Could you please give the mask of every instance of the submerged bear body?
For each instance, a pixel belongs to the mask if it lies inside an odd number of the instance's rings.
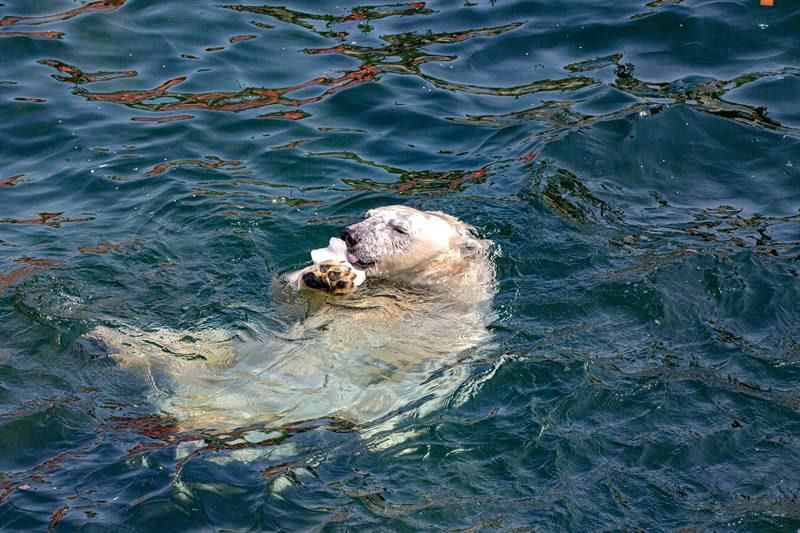
[[[98,327],[89,336],[104,344],[121,366],[136,368],[150,376],[162,410],[176,417],[184,427],[227,428],[260,423],[273,426],[332,415],[360,425],[402,412],[426,412],[438,408],[466,377],[467,367],[458,363],[461,357],[480,354],[474,350],[488,343],[495,283],[489,243],[475,237],[471,228],[450,215],[418,211],[399,205],[371,210],[364,221],[345,228],[342,235],[350,262],[366,272],[367,283],[340,296],[326,287],[303,301],[279,278],[277,294],[281,294],[303,314],[284,332],[231,333],[222,330],[182,331]]]

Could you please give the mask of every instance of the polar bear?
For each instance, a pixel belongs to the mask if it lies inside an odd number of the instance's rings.
[[[397,205],[368,210],[365,219],[343,229],[341,237],[347,245],[347,261],[367,274],[367,282],[360,287],[341,287],[322,279],[331,274],[316,265],[274,280],[276,299],[298,305],[292,280],[300,280],[298,287],[305,293],[303,317],[281,334],[263,332],[246,337],[219,330],[180,332],[167,329],[143,331],[132,328],[98,327],[85,337],[111,354],[120,366],[144,369],[158,394],[161,409],[177,418],[184,428],[223,429],[261,424],[270,428],[321,417],[337,417],[360,425],[406,413],[424,413],[439,407],[466,377],[467,369],[459,361],[490,341],[488,326],[493,319],[492,301],[496,288],[491,242],[478,238],[473,228],[449,214]],[[345,266],[335,277],[334,282],[349,278]]]

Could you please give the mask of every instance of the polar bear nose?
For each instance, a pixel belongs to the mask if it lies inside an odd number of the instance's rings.
[[[350,247],[357,245],[357,239],[354,234],[350,229],[346,228],[342,230],[340,238]]]

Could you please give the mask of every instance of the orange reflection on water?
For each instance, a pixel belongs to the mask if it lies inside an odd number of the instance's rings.
[[[12,271],[5,275],[0,275],[0,291],[20,281],[28,278],[40,269],[31,267],[23,267]]]
[[[52,77],[59,81],[77,84],[93,83],[122,78],[136,77],[138,73],[134,70],[120,71],[103,71],[91,73],[87,73],[76,67],[57,60],[50,59],[46,60],[40,60],[36,63],[52,67],[56,69],[64,75],[58,75],[54,74]]]
[[[56,31],[29,32],[21,31],[0,31],[0,37],[26,37],[36,39],[54,40],[63,38],[64,33]]]
[[[310,21],[324,22],[327,28],[337,24],[355,21],[359,22],[382,19],[387,17],[398,16],[428,15],[434,12],[426,7],[426,2],[413,2],[411,3],[398,3],[368,6],[361,6],[352,8],[350,13],[342,16],[312,13],[298,11],[279,6],[224,5],[220,7],[236,11],[271,16],[275,19],[307,29],[325,37],[335,37],[342,38],[349,34],[344,31],[317,30]]]
[[[178,121],[187,120],[194,118],[194,115],[186,114],[179,115],[174,115],[158,117],[133,117],[129,120],[139,122],[149,122],[159,124],[174,122]]]
[[[0,181],[0,187],[11,187],[16,185],[18,181],[22,179],[25,175],[24,173],[22,174],[15,175]]]
[[[215,169],[225,167],[235,167],[241,165],[243,161],[238,161],[232,160],[228,161],[215,157],[207,157],[211,161],[195,160],[179,160],[167,162],[156,165],[144,175],[150,177],[164,173],[173,168],[178,167],[193,167],[211,169]]]
[[[52,227],[58,227],[63,223],[69,223],[90,221],[94,219],[94,217],[71,218],[62,218],[61,216],[64,212],[41,212],[38,219],[18,219],[8,218],[0,219],[0,224],[34,225],[44,225]]]
[[[49,529],[54,529],[62,519],[63,519],[70,507],[68,504],[64,504],[52,514],[50,518],[49,525]]]
[[[491,165],[487,165],[477,170],[468,172],[463,175],[452,180],[448,187],[451,190],[455,190],[465,183],[473,181],[478,182],[484,178],[487,174]]]
[[[5,275],[0,275],[0,291],[12,285],[29,277],[39,271],[46,269],[63,265],[65,261],[50,259],[37,259],[30,257],[22,257],[14,261],[26,265],[14,270]]]
[[[294,435],[325,428],[340,432],[349,432],[355,429],[351,422],[335,417],[331,417],[309,420],[303,420],[296,423],[275,428],[279,436],[254,442],[246,440],[244,436],[253,429],[263,430],[263,426],[258,425],[247,427],[230,428],[222,432],[210,429],[188,430],[174,417],[162,414],[139,416],[111,416],[109,422],[110,429],[120,432],[128,432],[144,436],[151,440],[140,442],[127,450],[126,455],[130,456],[177,445],[183,442],[203,442],[204,446],[199,447],[191,451],[177,463],[176,469],[180,470],[185,464],[194,458],[207,454],[215,454],[225,450],[255,449],[274,446]]]
[[[292,149],[296,148],[310,141],[312,139],[300,139],[283,145],[271,147],[271,150],[275,150]]]
[[[256,39],[258,37],[255,35],[250,35],[252,34],[248,35],[241,35],[232,37],[228,39],[229,44],[233,44],[244,41]]]
[[[94,247],[81,247],[78,249],[79,253],[85,253],[106,254],[112,251],[119,253],[123,253],[122,248],[133,243],[130,242],[125,242],[115,243],[108,241],[104,242],[101,242],[98,246]]]
[[[262,118],[284,120],[300,120],[311,115],[303,111],[287,111],[285,112],[275,112],[256,116],[258,118]]]
[[[49,15],[25,17],[6,16],[0,20],[0,27],[7,27],[20,24],[25,25],[41,25],[55,22],[68,20],[85,13],[101,11],[110,11],[115,10],[125,4],[127,0],[102,0],[89,3],[79,7]]]
[[[405,4],[390,4],[383,6],[370,6],[354,7],[349,15],[338,18],[338,22],[374,20],[396,15],[405,16],[420,14],[424,9],[426,4],[425,1]],[[401,9],[382,10],[375,9],[382,7],[397,7]],[[421,14],[427,14],[431,12],[429,10]],[[411,9],[404,9],[408,7]]]
[[[320,152],[308,154],[312,156],[351,160],[370,167],[382,170],[398,178],[395,182],[387,183],[370,179],[358,179],[348,178],[341,180],[355,190],[395,190],[399,193],[430,194],[445,194],[459,189],[468,182],[478,183],[484,180],[494,163],[490,163],[476,170],[447,170],[443,171],[423,170],[410,170],[391,166],[364,159],[352,152]]]
[[[402,176],[398,183],[394,184],[394,188],[400,193],[417,192],[427,191],[431,192],[437,189],[440,191],[447,190],[452,191],[457,190],[466,183],[471,182],[480,182],[487,174],[491,165],[487,165],[477,170],[471,171],[466,171],[424,172],[409,172]]]
[[[95,93],[78,88],[75,93],[91,101],[109,102],[154,112],[161,112],[194,109],[237,112],[273,105],[283,105],[295,107],[320,101],[337,92],[355,85],[375,80],[380,72],[378,68],[368,65],[362,65],[359,69],[347,72],[337,78],[317,77],[298,85],[279,89],[257,88],[247,88],[237,92],[221,91],[202,93],[185,93],[169,91],[171,88],[185,81],[187,77],[180,77],[169,80],[153,89]],[[287,97],[287,94],[313,86],[328,87],[320,95],[299,99]]]

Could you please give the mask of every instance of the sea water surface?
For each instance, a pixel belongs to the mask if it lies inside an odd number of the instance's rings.
[[[344,0],[233,4],[206,0],[167,2],[144,0],[4,0],[0,5],[0,528],[7,530],[244,530],[339,529],[568,530],[640,529],[795,530],[800,526],[800,7],[794,1],[710,0],[439,0],[365,5]],[[435,412],[405,418],[389,435],[327,419],[262,430],[180,432],[155,400],[146,379],[80,347],[80,337],[98,325],[184,329],[288,326],[269,290],[272,276],[303,264],[314,249],[372,207],[394,203],[445,211],[466,220],[497,245],[498,283],[491,355],[461,361],[466,379]]]

